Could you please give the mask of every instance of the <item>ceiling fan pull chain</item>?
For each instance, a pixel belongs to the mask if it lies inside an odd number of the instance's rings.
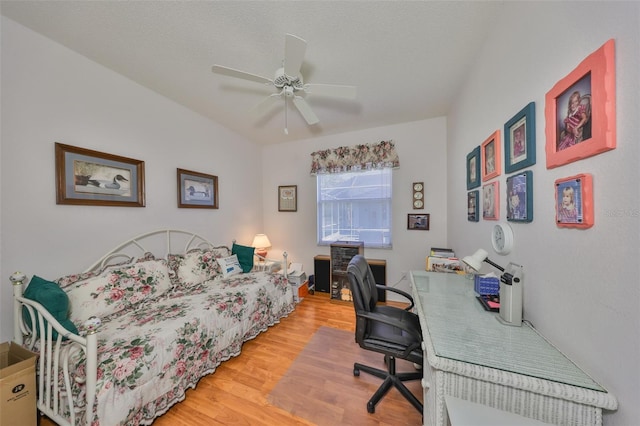
[[[288,98],[289,97],[285,96],[285,125],[284,132],[287,136],[288,134]]]

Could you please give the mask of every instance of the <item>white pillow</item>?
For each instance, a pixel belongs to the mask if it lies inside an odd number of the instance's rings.
[[[221,258],[217,259],[217,261],[222,269],[223,277],[226,278],[233,275],[242,273],[243,271],[241,266],[238,260],[237,255],[233,255],[225,258]]]

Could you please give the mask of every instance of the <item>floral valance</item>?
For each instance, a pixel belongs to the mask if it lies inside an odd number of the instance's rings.
[[[379,168],[399,168],[399,159],[393,141],[382,141],[375,144],[362,144],[349,147],[341,147],[318,151],[311,154],[312,159],[311,170],[310,174],[337,173],[364,170],[369,170]]]

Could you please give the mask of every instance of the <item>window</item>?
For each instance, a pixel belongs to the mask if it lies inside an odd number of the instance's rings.
[[[317,174],[317,239],[319,245],[327,245],[336,241],[364,241],[365,247],[392,248],[391,222],[392,176],[392,168],[381,168],[364,171],[324,174]]]

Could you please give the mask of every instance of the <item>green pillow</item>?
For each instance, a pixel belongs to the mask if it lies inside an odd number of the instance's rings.
[[[35,301],[44,306],[48,311],[60,324],[77,335],[78,331],[75,325],[69,318],[69,300],[68,296],[57,284],[34,275],[30,281],[29,284],[23,294],[24,297]],[[23,308],[23,317],[28,326],[31,326],[31,318],[25,306]],[[55,340],[59,334],[54,329],[51,337]],[[39,333],[39,324],[36,324],[36,329]],[[47,325],[46,319],[43,324]]]
[[[254,262],[254,254],[255,248],[253,247],[244,246],[233,243],[232,250],[232,256],[233,254],[237,255],[238,260],[244,273],[250,272],[253,268]]]

